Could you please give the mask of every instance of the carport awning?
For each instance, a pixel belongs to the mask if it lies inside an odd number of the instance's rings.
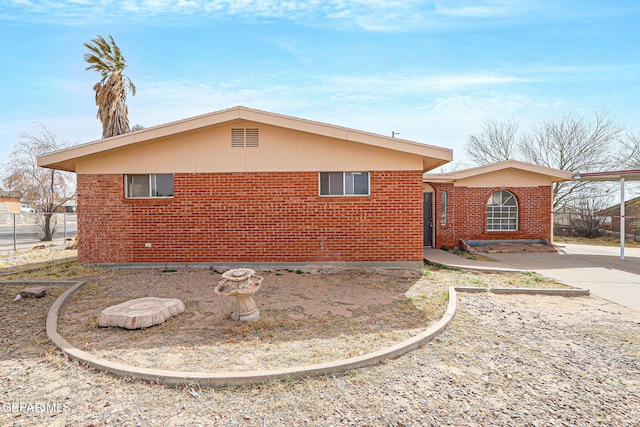
[[[636,181],[640,180],[640,170],[627,170],[623,171],[611,171],[603,172],[583,173],[577,172],[573,175],[575,180],[590,181],[613,181],[622,179],[630,181]]]
[[[619,180],[621,185],[620,222],[620,258],[624,260],[625,229],[625,181],[640,181],[640,170],[625,170],[621,171],[616,171],[596,172],[584,173],[576,172],[574,175],[574,180],[589,181],[614,181]]]

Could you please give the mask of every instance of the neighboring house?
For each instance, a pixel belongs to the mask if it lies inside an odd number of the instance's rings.
[[[429,204],[429,199],[433,199],[434,209],[432,219],[425,216],[425,224],[433,224],[431,228],[425,227],[425,241],[431,236],[434,247],[453,247],[463,240],[481,240],[485,241],[502,240],[543,239],[552,240],[552,186],[554,182],[572,180],[572,173],[517,161],[509,160],[485,166],[441,174],[424,174],[425,206]],[[429,212],[425,207],[426,216]]]
[[[640,197],[625,201],[625,229],[627,234],[640,234]],[[620,232],[620,204],[617,204],[597,212],[596,212],[595,216],[606,217],[611,217],[611,231]]]
[[[62,213],[75,214],[77,210],[77,206],[76,201],[75,199],[71,199],[66,201],[65,201],[60,207],[56,209],[56,212]]]
[[[20,197],[14,193],[9,191],[0,191],[0,212],[5,213],[21,213],[21,208]]]
[[[267,264],[337,262],[421,268],[423,258],[423,194],[422,174],[452,160],[452,150],[242,107],[236,107],[59,151],[38,158],[40,166],[75,172],[77,176],[78,233],[80,237],[78,258],[81,262],[101,264],[126,263],[156,263]]]
[[[597,221],[599,229],[610,229],[610,219],[606,218],[603,222],[597,219],[586,210],[566,205],[554,211],[553,223],[554,227],[553,231],[555,235],[569,235],[585,233],[588,230],[593,228]]]
[[[551,182],[571,179],[571,173],[511,161],[449,174],[422,174],[452,160],[452,150],[243,107],[236,107],[54,152],[38,158],[38,165],[77,173],[79,261],[96,264],[145,264],[184,263],[208,265],[280,265],[330,263],[417,268],[422,267],[424,246],[454,245],[460,239],[498,239],[551,238]]]
[[[567,228],[573,226],[578,219],[579,221],[582,217],[578,209],[570,206],[564,206],[554,211],[554,227],[562,227]]]

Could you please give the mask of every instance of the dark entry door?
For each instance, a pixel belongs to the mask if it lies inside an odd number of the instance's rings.
[[[429,192],[425,192],[423,195],[423,222],[424,226],[423,237],[423,245],[430,248],[433,244],[432,240],[433,232],[433,206],[432,208],[433,193]]]

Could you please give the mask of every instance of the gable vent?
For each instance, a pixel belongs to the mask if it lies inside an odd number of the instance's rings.
[[[231,130],[231,143],[232,147],[244,147],[244,129],[237,129],[237,128]]]
[[[259,130],[256,128],[252,129],[246,129],[245,138],[246,147],[259,147]]]
[[[231,147],[259,147],[259,129],[255,128],[246,129],[244,128],[231,128]]]

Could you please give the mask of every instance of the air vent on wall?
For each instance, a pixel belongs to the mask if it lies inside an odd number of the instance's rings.
[[[242,128],[232,128],[231,131],[231,143],[232,147],[259,147],[259,129],[255,128],[248,129]]]
[[[257,128],[253,128],[255,129],[246,129],[245,135],[245,139],[246,147],[259,147],[259,132]]]
[[[231,132],[231,143],[232,147],[244,147],[244,129],[232,129]]]

